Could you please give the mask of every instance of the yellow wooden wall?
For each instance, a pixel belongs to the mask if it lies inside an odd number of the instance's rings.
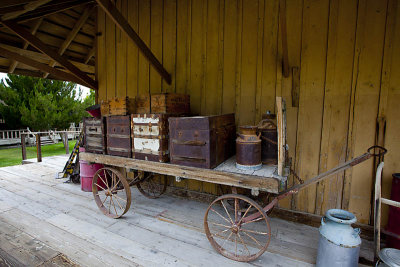
[[[292,72],[288,78],[282,76],[282,53],[279,16],[279,0],[117,0],[116,5],[172,76],[172,85],[165,83],[129,39],[112,22],[102,11],[98,10],[97,73],[99,84],[99,99],[107,99],[117,96],[131,96],[151,92],[176,92],[190,94],[192,112],[203,115],[236,112],[237,125],[256,124],[260,119],[262,113],[268,110],[274,111],[276,95],[286,99],[288,119],[288,141],[294,168],[300,177],[307,179],[365,151],[378,140],[389,149],[385,161],[383,190],[386,196],[390,193],[391,173],[400,171],[400,122],[399,118],[400,88],[400,3],[395,0],[286,0],[286,6],[289,61]],[[370,222],[374,164],[371,160],[301,192],[294,197],[281,201],[280,206],[311,213],[321,214],[330,208],[342,208],[351,210],[363,224]],[[206,192],[215,193],[217,188],[211,185],[185,181],[182,186]],[[383,118],[387,121],[377,128],[378,118]],[[292,99],[292,93],[299,89],[299,98]]]

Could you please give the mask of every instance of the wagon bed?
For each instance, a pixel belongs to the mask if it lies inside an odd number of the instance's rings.
[[[265,166],[261,169],[256,171],[246,171],[238,170],[235,166],[234,156],[213,169],[207,169],[192,167],[177,165],[168,163],[152,162],[143,160],[98,154],[90,153],[80,153],[80,159],[89,162],[102,164],[130,169],[178,177],[218,184],[250,189],[254,189],[271,193],[278,193],[285,189],[287,177],[277,175],[277,166]]]

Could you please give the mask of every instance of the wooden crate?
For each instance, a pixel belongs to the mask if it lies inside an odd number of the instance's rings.
[[[100,106],[101,116],[109,116],[110,112],[109,100],[101,100],[100,102]]]
[[[169,115],[165,114],[131,114],[132,150],[133,158],[144,160],[162,162],[169,162],[169,135],[168,119]]]
[[[139,114],[147,114],[151,112],[150,109],[150,97],[147,95],[139,95],[137,96],[136,97],[136,113]]]
[[[86,151],[87,152],[101,154],[105,154],[106,149],[105,146],[105,135],[104,131],[105,129],[104,125],[105,123],[105,119],[104,117],[99,119],[99,118],[88,117],[83,119],[84,135],[84,143]]]
[[[124,97],[125,98],[120,98],[116,97],[118,98],[114,98],[109,101],[109,108],[110,110],[109,115],[112,116],[127,115],[134,114],[136,109],[135,100],[134,98]]]
[[[183,114],[190,114],[190,99],[189,95],[172,93],[164,93],[160,94],[155,94],[151,96],[151,113],[155,113],[174,114],[178,115]]]
[[[190,114],[190,99],[189,95],[172,93],[163,93],[159,94],[154,94],[150,96],[148,95],[141,95],[136,97],[136,114],[146,114],[150,113],[155,114],[163,114],[186,115]]]
[[[106,141],[107,143],[107,154],[109,155],[125,157],[132,157],[131,150],[131,137],[130,116],[128,115],[125,116],[112,116],[106,117],[107,135]]]

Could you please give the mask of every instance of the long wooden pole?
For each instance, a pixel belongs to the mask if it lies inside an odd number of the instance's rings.
[[[37,162],[42,162],[42,156],[41,147],[41,143],[40,134],[36,134],[36,142],[37,158]]]
[[[21,140],[22,156],[22,161],[26,160],[26,141],[25,136],[26,138],[25,134],[22,133],[21,136]]]

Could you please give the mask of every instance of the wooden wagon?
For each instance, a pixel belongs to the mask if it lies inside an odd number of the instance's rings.
[[[286,188],[286,176],[277,175],[278,166],[265,166],[259,171],[242,171],[235,169],[233,157],[212,170],[157,162],[89,153],[81,153],[80,158],[88,162],[99,163],[112,167],[105,167],[101,169],[94,175],[92,188],[95,201],[100,210],[106,215],[113,218],[119,218],[129,210],[131,203],[131,185],[137,185],[138,190],[148,198],[157,198],[163,194],[167,187],[167,176],[172,176],[179,180],[184,178],[217,184],[232,186],[232,193],[223,195],[215,199],[206,210],[204,218],[204,229],[207,237],[214,249],[224,256],[237,261],[253,261],[263,254],[268,247],[271,237],[271,230],[267,213],[271,211],[279,200],[329,176],[356,165],[374,156],[383,156],[386,150],[379,147],[371,147],[367,152],[360,156],[342,164],[305,182],[291,188]],[[263,207],[256,201],[246,196],[237,194],[236,188],[246,188],[252,190],[252,195],[258,195],[259,191],[271,193],[275,195],[272,201]],[[128,171],[135,173],[134,179],[129,181],[116,167],[124,168]],[[161,174],[163,178],[152,174]]]

